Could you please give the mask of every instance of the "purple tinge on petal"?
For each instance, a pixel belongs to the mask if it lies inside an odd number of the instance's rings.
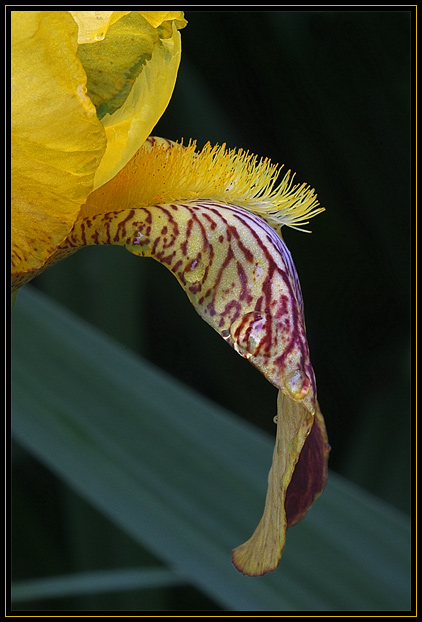
[[[289,485],[286,492],[285,507],[287,522],[287,528],[293,526],[302,519],[315,500],[321,493],[325,487],[327,476],[327,464],[330,448],[327,437],[324,421],[317,402],[315,416],[313,425],[300,454]]]

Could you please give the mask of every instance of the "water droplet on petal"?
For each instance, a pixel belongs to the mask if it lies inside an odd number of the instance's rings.
[[[246,359],[250,359],[252,355],[252,354],[243,348],[236,342],[235,341],[233,346],[236,352]]]
[[[287,373],[283,377],[285,387],[292,397],[298,400],[304,398],[308,393],[311,387],[311,382],[306,373],[299,369],[297,369]]]
[[[276,416],[278,415],[274,416],[273,421],[275,424],[278,424],[278,416]]]
[[[200,261],[195,259],[188,263],[184,270],[184,277],[187,282],[192,284],[200,281],[203,279],[205,272],[205,265]]]
[[[264,354],[268,352],[268,348],[271,338],[271,330],[272,321],[269,316],[256,312],[249,312],[234,321],[230,327],[230,334],[233,341],[235,350],[245,358],[249,358],[260,353]]]

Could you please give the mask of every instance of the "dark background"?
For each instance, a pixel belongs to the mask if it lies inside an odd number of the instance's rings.
[[[182,32],[182,60],[174,97],[153,133],[175,140],[194,138],[200,147],[207,141],[250,150],[297,172],[296,179],[314,186],[326,211],[310,222],[311,235],[283,228],[283,236],[293,256],[301,280],[311,358],[317,378],[318,394],[331,445],[330,468],[405,512],[410,512],[411,492],[411,327],[411,229],[415,207],[411,197],[412,150],[412,24],[410,8],[393,9],[367,10],[185,10],[188,25]],[[32,283],[161,368],[273,435],[277,391],[198,317],[174,277],[155,261],[138,258],[120,248],[86,248],[37,277]]]

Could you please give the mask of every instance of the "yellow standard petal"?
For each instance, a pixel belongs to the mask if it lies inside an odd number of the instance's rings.
[[[11,11],[11,128],[12,272],[16,274],[38,269],[68,233],[74,222],[80,206],[92,189],[95,172],[104,153],[106,140],[103,128],[97,118],[95,108],[86,94],[86,75],[76,55],[78,31],[75,22],[67,11]]]
[[[107,149],[95,176],[95,187],[99,187],[111,179],[130,159],[146,139],[167,107],[174,89],[181,56],[181,38],[178,29],[186,24],[181,11],[132,12],[106,12],[111,14],[100,19],[96,16],[82,15],[80,11],[75,17],[84,29],[84,41],[88,39],[87,32],[91,33],[92,40],[79,46],[78,55],[88,76],[87,86],[89,95],[97,110],[97,114],[105,129],[107,140]]]

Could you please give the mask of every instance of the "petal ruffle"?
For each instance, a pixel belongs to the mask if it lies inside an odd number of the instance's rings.
[[[78,44],[94,43],[103,39],[106,35],[109,27],[125,15],[126,15],[132,11],[72,11],[71,9],[70,13],[78,25]]]
[[[76,55],[77,45],[77,27],[68,11],[12,11],[11,68],[12,115],[11,119],[12,173],[11,183],[12,205],[12,272],[16,274],[38,269],[66,236],[73,225],[80,207],[92,189],[95,173],[105,149],[105,133],[85,90],[86,76]]]
[[[187,25],[187,21],[185,20],[183,11],[138,11],[154,28],[157,28],[166,22],[174,21],[175,24],[178,29],[182,29]]]
[[[78,24],[78,43],[94,43],[103,39],[106,35],[109,28],[120,19],[132,11],[69,11],[69,12]],[[174,21],[178,29],[184,28],[188,22],[184,18],[183,11],[137,11],[153,28],[157,28],[165,22],[169,22]]]

